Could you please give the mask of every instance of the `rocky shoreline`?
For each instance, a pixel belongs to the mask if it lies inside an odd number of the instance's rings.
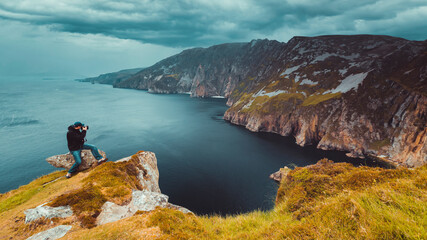
[[[128,77],[119,81],[112,81],[114,87],[147,90],[151,93],[171,94],[176,93],[190,93],[190,97],[208,97],[221,96],[227,99],[227,105],[231,106],[224,115],[224,119],[234,124],[241,125],[252,131],[260,131],[276,133],[285,136],[295,136],[297,144],[303,146],[312,144],[323,150],[339,150],[348,152],[348,156],[360,158],[374,156],[399,166],[414,167],[427,163],[427,57],[427,41],[411,41],[396,37],[373,35],[352,35],[348,36],[334,35],[314,37],[295,37],[286,43],[270,40],[254,40],[248,43],[233,43],[217,45],[206,48],[189,49],[163,60]]]

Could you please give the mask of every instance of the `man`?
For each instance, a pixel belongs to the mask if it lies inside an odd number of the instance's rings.
[[[68,127],[67,137],[68,147],[70,152],[73,156],[75,161],[74,165],[70,168],[65,178],[70,178],[74,172],[76,172],[78,168],[81,163],[81,151],[84,149],[90,149],[94,157],[98,160],[98,164],[105,162],[107,159],[102,156],[94,145],[85,144],[85,138],[88,127],[80,122],[75,122],[74,124]]]

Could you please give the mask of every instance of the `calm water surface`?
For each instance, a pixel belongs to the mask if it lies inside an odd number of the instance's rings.
[[[140,150],[153,151],[157,154],[160,177],[160,187],[163,193],[169,195],[170,202],[186,207],[199,214],[217,213],[226,214],[245,212],[256,209],[268,209],[273,206],[277,185],[267,176],[284,166],[303,166],[314,163],[325,156],[336,161],[348,160],[343,153],[321,151],[311,147],[302,148],[294,144],[295,139],[281,137],[273,134],[253,133],[243,128],[225,122],[222,117],[227,108],[225,99],[201,99],[191,98],[187,95],[164,95],[150,94],[144,91],[124,89],[115,89],[108,85],[81,83],[69,80],[49,80],[13,78],[15,79],[0,79],[0,192],[5,192],[23,185],[40,176],[57,170],[45,161],[47,157],[68,152],[66,145],[67,127],[77,120],[91,126],[87,135],[88,143],[94,144],[106,152],[111,160],[116,160],[133,154]]]

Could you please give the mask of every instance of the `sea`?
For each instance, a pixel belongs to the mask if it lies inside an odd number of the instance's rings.
[[[294,137],[285,137],[269,133],[254,133],[240,126],[233,125],[223,119],[223,114],[227,110],[226,99],[212,98],[193,98],[185,94],[154,94],[139,90],[114,88],[110,85],[83,83],[66,78],[18,77],[1,77],[0,82],[0,192],[4,193],[24,185],[41,176],[58,170],[46,162],[46,158],[54,155],[67,153],[66,133],[68,126],[78,121],[90,126],[87,136],[87,143],[93,144],[105,151],[112,162],[134,154],[141,150],[154,152],[157,157],[160,176],[160,190],[168,196],[171,203],[183,206],[198,214],[209,214],[230,215],[256,210],[270,210],[274,205],[278,184],[269,178],[270,174],[285,166],[292,168],[313,164],[325,157],[335,161],[349,161],[357,165],[376,165],[369,160],[347,158],[343,152],[318,150],[313,146],[301,147],[296,145]]]

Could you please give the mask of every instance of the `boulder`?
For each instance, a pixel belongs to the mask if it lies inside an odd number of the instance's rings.
[[[132,194],[132,200],[129,207],[135,211],[151,211],[155,209],[157,207],[167,207],[168,203],[168,196],[161,193],[142,190],[144,191],[133,191]]]
[[[55,167],[60,168],[70,169],[75,162],[74,157],[70,154],[72,153],[67,153],[65,154],[57,155],[47,158],[46,161],[50,164]],[[88,169],[93,165],[97,163],[97,161],[92,154],[90,150],[82,150],[81,156],[82,160],[82,162],[78,169],[78,171],[80,171]],[[106,153],[101,150],[99,150],[100,154],[104,157],[106,157]]]
[[[45,203],[41,205],[36,207],[36,208],[25,210],[25,212],[24,212],[26,216],[25,221],[25,223],[28,223],[34,221],[43,217],[48,218],[56,218],[54,217],[61,218],[65,218],[71,216],[72,216],[73,212],[69,206],[65,206],[55,207],[45,206],[46,203]]]
[[[285,166],[284,168],[280,168],[280,170],[270,175],[270,178],[280,183],[283,178],[292,170],[290,169],[289,168]]]
[[[161,207],[175,209],[185,213],[192,213],[191,211],[183,207],[172,204],[168,202],[168,196],[161,193],[159,186],[159,173],[157,165],[157,158],[153,152],[140,151],[135,155],[138,159],[144,170],[140,170],[138,178],[144,190],[133,190],[132,195],[132,200],[127,205],[121,206],[108,201],[102,206],[101,212],[97,218],[96,224],[100,225],[116,221],[125,218],[133,216],[138,211],[152,211],[157,207]],[[114,162],[117,163],[128,161],[133,157],[127,157]]]
[[[58,226],[53,228],[36,234],[26,239],[29,240],[53,240],[58,239],[64,236],[72,227],[73,226],[64,225],[60,225]]]
[[[121,206],[111,202],[107,201],[103,206],[100,214],[97,218],[97,222],[96,223],[97,225],[101,225],[112,222],[118,221],[118,220],[132,216],[135,212],[134,212],[130,209],[128,205],[124,206]]]
[[[108,201],[103,205],[102,210],[100,214],[97,218],[97,225],[100,225],[116,221],[125,218],[132,216],[138,211],[150,211],[154,210],[157,206],[164,207],[168,207],[168,196],[160,193],[148,191],[145,190],[141,191],[137,190],[132,192],[132,200],[128,205],[122,206],[116,204]]]

